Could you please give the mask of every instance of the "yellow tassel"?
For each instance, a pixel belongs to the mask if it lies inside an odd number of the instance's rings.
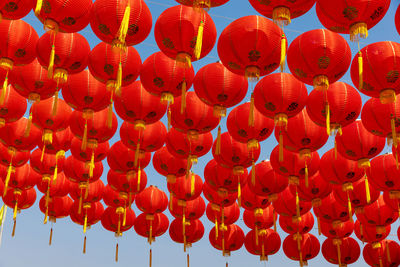
[[[149,256],[149,267],[152,267],[152,249],[150,249]]]
[[[300,217],[300,202],[297,190],[297,186],[296,189],[296,215],[299,219]]]
[[[4,189],[3,198],[6,195],[9,183],[11,176],[11,174],[13,170],[12,162],[10,160],[10,163],[8,167],[6,178],[4,185]]]
[[[253,159],[252,163],[252,167],[251,172],[252,173],[251,178],[252,185],[255,185],[255,176],[256,178],[255,171],[255,163]]]
[[[283,72],[285,68],[285,64],[286,50],[286,41],[285,36],[286,35],[282,34],[281,41],[281,51],[280,66],[281,72]]]
[[[347,190],[348,205],[348,209],[350,221],[353,222],[352,211],[352,207],[350,198],[349,193]]]
[[[241,190],[241,185],[239,180],[238,185],[238,204],[240,208],[241,206],[241,193],[242,195]]]
[[[127,209],[125,206],[123,216],[123,221],[122,226],[125,227],[126,223]]]
[[[119,65],[117,73],[116,87],[115,91],[116,89],[116,93],[119,97],[121,95],[122,81],[122,64],[120,60]]]
[[[49,241],[49,245],[50,247],[52,243],[53,229],[54,228],[51,228],[50,233]]]
[[[386,241],[386,254],[388,263],[391,264],[392,262],[390,252],[389,243],[390,242]]]
[[[218,238],[219,233],[218,232],[218,222],[217,215],[215,215],[215,240],[219,239]]]
[[[309,172],[307,164],[307,160],[306,158],[305,165],[305,184],[308,189],[309,183]]]
[[[27,125],[25,129],[24,136],[25,137],[29,137],[30,132],[32,123],[32,112],[30,112]]]
[[[15,235],[16,225],[16,220],[14,220],[12,233],[12,237],[16,236]]]
[[[118,242],[116,245],[115,259],[116,262],[118,262]]]
[[[36,3],[35,11],[34,11],[36,16],[39,16],[42,8],[42,4],[43,0],[37,0],[37,5]]]
[[[369,184],[367,176],[365,176],[365,181],[366,195],[366,199],[367,203],[370,203],[371,199],[370,198],[370,193]]]
[[[216,147],[215,152],[216,155],[220,155],[221,151],[221,128],[219,125],[218,131],[216,143]]]
[[[7,70],[7,74],[3,83],[3,86],[0,98],[0,105],[3,105],[6,97],[8,84],[8,72]]]
[[[13,220],[16,221],[18,208],[18,201],[17,199],[14,207],[13,218]]]
[[[196,174],[192,173],[191,178],[191,196],[193,196],[195,192],[195,175]]]
[[[5,205],[3,204],[0,210],[0,225],[4,224],[3,223],[3,219],[4,221],[5,214],[4,209],[5,211]]]
[[[83,250],[83,254],[86,254],[86,236],[84,237]]]
[[[363,88],[363,59],[361,51],[359,51],[358,59],[359,73],[359,89],[362,90]]]
[[[279,139],[279,162],[283,162],[283,136],[281,131],[280,130]]]
[[[153,238],[153,220],[150,221],[149,234],[149,242],[151,245]]]
[[[125,42],[126,36],[127,33],[129,28],[130,12],[131,12],[130,1],[128,1],[128,3],[125,9],[124,15],[118,32],[118,42],[123,46],[125,46]]]
[[[93,178],[94,169],[95,167],[94,159],[95,153],[93,149],[92,151],[91,160],[89,164],[89,178]]]
[[[53,78],[54,70],[55,51],[55,45],[53,40],[53,42],[52,47],[49,60],[49,63],[47,76],[50,80],[51,79]],[[52,32],[53,35],[55,35],[55,34],[56,33]],[[53,37],[55,41],[55,36]]]
[[[83,134],[81,148],[82,151],[86,151],[87,147],[87,142],[88,124],[86,119],[85,121],[84,132]]]
[[[141,169],[139,165],[137,176],[137,193],[139,193],[140,189],[141,175]]]
[[[138,164],[139,155],[140,151],[140,140],[139,140],[136,146],[135,154],[134,165],[136,168]]]
[[[111,102],[108,109],[107,123],[107,127],[110,129],[112,128],[113,114],[113,101],[111,101]]]
[[[171,111],[169,106],[167,115],[168,123],[168,132],[171,128]]]
[[[41,157],[40,161],[43,162],[45,151],[46,146],[47,145],[43,144],[42,153],[41,152]]]
[[[195,48],[194,49],[194,55],[197,60],[200,58],[202,49],[203,36],[204,28],[204,23],[205,22],[201,21],[199,26],[198,31]]]
[[[341,261],[341,255],[340,242],[337,242],[336,246],[337,246],[338,261],[340,267],[342,266]]]
[[[87,227],[87,212],[86,212],[84,220],[83,231],[83,233],[86,233]]]
[[[81,214],[82,206],[83,199],[81,195],[79,198],[78,215],[79,214]],[[82,192],[81,193],[82,195]]]
[[[248,123],[248,126],[253,127],[254,127],[254,97],[253,92],[251,96],[250,107]]]
[[[395,118],[392,118],[391,121],[391,126],[392,134],[393,144],[396,149],[397,147],[397,136],[395,122]]]
[[[53,181],[54,182],[57,180],[58,170],[57,162],[54,170]]]
[[[327,133],[329,137],[331,133],[330,122],[330,108],[329,103],[326,103],[325,109],[326,117],[326,123]]]
[[[58,99],[59,91],[56,91],[54,95],[52,107],[52,116],[56,116],[58,108]]]
[[[183,114],[186,108],[186,94],[187,88],[186,88],[187,86],[185,78],[182,83],[181,101],[181,108],[180,113]]]

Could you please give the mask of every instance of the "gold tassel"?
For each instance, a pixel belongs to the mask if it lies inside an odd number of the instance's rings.
[[[152,249],[150,249],[149,254],[149,267],[152,267]]]
[[[89,178],[93,178],[93,176],[95,165],[94,159],[95,153],[93,149],[92,151],[91,160],[89,164]]]
[[[307,157],[305,160],[305,184],[308,189],[309,186],[309,172],[307,164]]]
[[[50,55],[49,62],[48,70],[47,75],[48,78],[51,79],[53,78],[54,70],[55,53],[55,32],[50,33],[53,35],[53,39],[54,37],[53,42]]]
[[[39,16],[42,8],[42,4],[43,0],[37,0],[37,5],[36,3],[35,11],[34,11],[36,16]]]
[[[85,120],[84,131],[82,139],[81,149],[82,151],[86,151],[87,147],[87,142],[88,136],[87,138],[88,132],[88,125],[87,120]]]
[[[12,237],[16,236],[15,235],[16,225],[16,220],[14,219],[13,227],[12,232]]]
[[[338,259],[339,267],[343,266],[342,265],[341,262],[341,255],[340,242],[338,242],[336,243],[337,249]]]
[[[390,242],[386,241],[386,254],[388,263],[391,264],[392,262],[390,252],[389,243]]]
[[[118,242],[116,245],[115,259],[116,262],[118,262]]]
[[[336,139],[335,137],[334,144],[334,159],[337,160],[337,144]]]
[[[140,190],[141,176],[141,167],[139,166],[137,174],[137,192],[138,194]],[[171,209],[172,211],[172,208]]]
[[[186,108],[186,94],[187,88],[186,88],[187,86],[185,78],[182,83],[181,101],[181,108],[180,113],[183,114]]]
[[[0,101],[0,105],[3,105],[4,103],[7,92],[8,82],[8,72],[7,70],[7,74],[3,83],[2,94],[1,92]]]
[[[195,175],[196,174],[192,173],[191,178],[191,195],[192,197],[195,193]]]
[[[56,163],[54,171],[53,180],[51,181],[55,182],[57,178],[58,172],[58,168],[57,163]]]
[[[260,245],[259,244],[259,234],[258,227],[259,226],[255,225],[255,238],[256,246]]]
[[[282,34],[281,41],[281,53],[280,64],[280,68],[281,72],[283,72],[285,68],[285,64],[286,50],[286,41],[285,36],[286,35]]]
[[[149,235],[149,242],[151,245],[153,238],[153,220],[150,220]]]
[[[299,219],[300,217],[300,202],[297,190],[297,185],[296,187],[296,197],[295,195],[296,199],[296,215]]]
[[[317,220],[318,230],[318,235],[321,235],[321,224],[319,216],[317,216]]]
[[[216,155],[220,155],[221,151],[221,128],[219,125],[218,131],[216,143],[215,153]]]
[[[123,221],[122,226],[125,227],[126,223],[127,213],[127,209],[125,206],[123,216]]]
[[[83,233],[86,233],[87,227],[87,212],[86,210],[85,215],[83,229]]]
[[[190,267],[190,263],[189,252],[187,255],[187,267]]]
[[[363,59],[361,51],[359,51],[358,56],[359,75],[359,89],[362,90],[363,88]]]
[[[169,106],[167,115],[168,123],[168,131],[170,131],[171,127],[171,110]]]
[[[327,133],[329,137],[331,133],[330,122],[330,108],[329,103],[326,103],[325,107],[326,119],[326,123]]]
[[[78,215],[79,214],[81,214],[82,208],[82,204],[83,200],[81,195],[79,198]],[[82,196],[82,191],[81,194]]]
[[[125,46],[125,42],[126,36],[127,33],[129,28],[130,12],[131,12],[130,1],[128,1],[128,3],[125,9],[124,15],[118,32],[118,42],[123,46]]]
[[[365,182],[366,196],[366,200],[368,204],[369,204],[371,200],[370,197],[370,192],[368,178],[365,174]]]
[[[349,193],[347,190],[348,205],[348,209],[350,221],[353,222],[352,211],[352,207],[350,198]]]
[[[282,131],[280,131],[279,136],[279,162],[283,162],[283,138]]]
[[[16,221],[18,208],[18,201],[17,199],[14,207],[13,218],[13,220]]]
[[[40,161],[43,162],[45,151],[46,146],[47,145],[43,144],[42,152],[41,153],[41,157]]]
[[[254,117],[254,97],[253,92],[251,96],[250,106],[248,122],[248,126],[253,127],[254,127],[254,122],[255,124]]]
[[[215,240],[219,239],[218,238],[219,233],[218,232],[218,222],[217,215],[215,215]]]
[[[122,64],[120,59],[118,70],[117,73],[116,88],[115,90],[117,95],[119,96],[121,95],[122,81]]]
[[[255,185],[255,176],[256,178],[255,171],[255,163],[253,159],[252,164],[251,175],[252,173],[251,178],[252,185]]]
[[[393,144],[396,149],[397,147],[397,136],[395,122],[395,118],[392,118],[391,121],[391,126],[392,134]]]
[[[238,177],[239,182],[238,180],[238,201],[239,209],[241,206],[241,193],[242,195],[241,190],[241,186],[239,178]]]
[[[379,266],[382,267],[383,267],[383,264],[382,259],[383,258],[379,257]]]
[[[52,243],[53,229],[51,226],[49,241],[49,245],[50,247]]]
[[[135,154],[134,165],[136,168],[138,164],[139,155],[140,151],[140,140],[139,140],[136,146]]]
[[[113,118],[113,101],[111,101],[111,102],[108,109],[107,123],[107,127],[110,129],[112,128]]]
[[[85,235],[83,245],[83,254],[86,254],[86,239],[87,239]]]
[[[32,112],[30,112],[29,115],[28,122],[26,128],[25,127],[24,137],[29,137],[30,132],[32,123]]]
[[[52,116],[56,116],[58,108],[58,99],[59,91],[56,91],[54,95],[52,107]]]
[[[197,60],[199,59],[201,55],[203,39],[204,27],[204,23],[205,22],[201,21],[199,26],[197,35],[196,44],[194,50],[194,55]]]

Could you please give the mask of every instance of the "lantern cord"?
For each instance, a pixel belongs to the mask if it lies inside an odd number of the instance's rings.
[[[327,132],[327,133],[329,137],[331,133],[330,120],[330,106],[328,102],[326,102],[325,107],[326,124]],[[325,90],[324,93],[326,94]]]
[[[57,86],[57,90],[54,95],[52,106],[52,116],[56,116],[58,108],[58,102],[59,94],[58,85]],[[57,84],[58,84],[58,80],[57,79]],[[52,143],[50,140],[50,144]]]
[[[115,261],[118,262],[118,249],[119,247],[117,242],[116,246],[115,257]]]
[[[135,155],[134,162],[134,166],[137,167],[140,153],[140,144],[141,140],[139,138],[137,145],[136,144]],[[141,133],[141,130],[140,131]]]
[[[83,247],[83,254],[86,254],[86,243],[87,239],[85,234],[84,238]]]
[[[49,245],[50,247],[52,243],[53,231],[53,227],[51,227],[49,239]]]
[[[82,204],[83,200],[82,195],[82,189],[81,191],[81,195],[79,197],[79,201],[78,206],[79,204],[78,209],[78,214],[81,214],[82,208],[83,202]]]
[[[259,244],[259,234],[258,227],[259,226],[255,225],[255,242],[257,247]]]
[[[86,151],[87,147],[87,142],[88,136],[87,138],[88,128],[88,123],[86,118],[85,121],[84,130],[83,134],[81,148],[82,151]]]
[[[4,206],[4,210],[5,211],[1,212],[2,217],[1,215],[1,221],[0,219],[1,224],[0,237],[0,247],[2,243],[3,230],[4,228],[4,223],[6,218],[7,210],[7,206],[3,205]]]
[[[183,78],[181,89],[182,93],[181,91],[181,105],[180,114],[183,114],[186,108],[186,99],[187,85],[186,80],[187,79]]]
[[[252,162],[251,177],[252,186],[253,185],[255,185],[256,172],[255,167],[255,163],[253,158]]]
[[[308,189],[309,185],[309,170],[307,165],[307,161],[308,157],[306,157],[305,160],[305,170],[304,168],[305,172],[305,185]]]
[[[115,89],[116,95],[120,96],[121,95],[122,81],[122,68],[121,55],[122,51],[121,49],[119,62],[118,69],[116,83],[116,87]]]
[[[0,105],[3,105],[4,103],[7,92],[8,82],[8,78],[9,70],[7,70],[7,73],[3,83],[3,86],[0,98]]]
[[[279,162],[283,162],[283,137],[282,130],[280,130],[279,135]]]
[[[335,137],[334,144],[334,159],[337,160],[337,142]]]
[[[340,242],[337,242],[336,244],[337,250],[338,262],[340,267],[342,266],[341,261],[341,255]]]
[[[241,188],[240,177],[238,177],[238,204],[240,209],[241,205],[241,197],[242,193],[241,192]]]
[[[16,236],[15,235],[16,225],[16,219],[14,219],[12,233],[12,237]]]
[[[170,131],[171,127],[171,110],[169,105],[167,114],[168,124],[168,131]]]
[[[32,122],[32,112],[30,112],[29,115],[28,121],[27,125],[25,129],[24,135],[25,139],[27,136],[28,138],[30,133]]]
[[[113,100],[111,100],[111,101],[108,108],[107,121],[107,126],[110,130],[112,128],[113,122]]]
[[[365,174],[365,185],[366,195],[366,199],[367,203],[370,203],[371,200],[370,193],[368,178]]]
[[[318,235],[321,235],[321,225],[320,218],[321,217],[317,216],[318,231]]]
[[[390,252],[389,243],[386,239],[386,254],[388,263],[391,264],[392,262]]]
[[[149,267],[152,267],[152,250],[150,247],[149,256]]]
[[[392,138],[394,147],[397,148],[397,135],[396,131],[395,118],[393,118],[392,117],[391,122]],[[397,102],[394,102],[394,106],[396,103]]]
[[[253,91],[251,95],[250,106],[248,122],[248,126],[253,127],[254,127],[255,121],[254,115],[255,117],[254,110],[254,96]]]
[[[221,151],[221,128],[220,125],[218,128],[218,132],[216,142],[215,154],[218,155],[220,155]]]
[[[277,227],[276,223],[277,217],[276,218],[277,215],[274,209],[273,213],[273,217],[274,231],[276,232],[277,231]]]
[[[187,267],[190,267],[190,257],[188,252],[187,257]]]

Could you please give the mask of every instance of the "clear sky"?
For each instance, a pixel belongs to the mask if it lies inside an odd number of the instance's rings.
[[[119,240],[119,262],[115,265],[114,258],[116,240],[113,233],[103,229],[100,223],[92,227],[87,234],[87,255],[82,255],[82,245],[83,239],[82,228],[74,223],[68,218],[58,220],[54,226],[53,245],[49,248],[48,243],[50,224],[43,225],[43,214],[39,211],[38,202],[42,194],[38,191],[38,200],[32,208],[19,214],[15,238],[11,238],[12,222],[12,212],[9,208],[3,235],[3,239],[0,251],[0,267],[45,267],[96,266],[100,267],[119,266],[148,266],[148,254],[149,246],[144,238],[138,236],[133,229],[125,233]],[[214,225],[204,216],[202,220],[206,230],[203,239],[197,243],[190,249],[191,267],[218,266],[224,267],[227,260],[230,267],[255,266],[264,266],[257,257],[251,255],[243,248],[235,252],[228,258],[222,257],[221,253],[211,246],[208,239],[208,233]],[[164,236],[158,238],[152,246],[153,250],[153,267],[171,267],[186,266],[186,258],[181,244],[174,243],[167,232]],[[231,0],[226,4],[220,7],[211,9],[210,13],[217,27],[218,35],[231,22],[240,17],[253,14],[258,14],[251,6],[247,0]],[[369,32],[370,36],[361,42],[362,47],[368,44],[379,41],[400,41],[394,25],[394,15],[399,1],[392,1],[391,7],[383,20]],[[309,30],[323,28],[316,15],[314,7],[311,11],[299,18],[293,20],[291,24],[285,30],[289,43],[300,34]],[[174,0],[145,0],[153,16],[153,27],[158,16],[167,8],[177,4]],[[136,46],[143,61],[153,53],[159,50],[155,42],[153,32],[149,36],[143,43]],[[154,170],[151,163],[145,170],[148,176],[148,185],[155,185],[167,192],[165,179]],[[298,263],[287,259],[281,249],[277,254],[269,257],[268,266],[298,266]],[[277,144],[273,135],[262,143],[260,160],[268,158],[270,153]],[[216,45],[212,52],[207,57],[193,64],[196,71],[203,66],[218,60]],[[43,35],[43,26],[32,13],[24,19],[38,31],[39,35]],[[202,176],[204,167],[213,156],[209,153],[198,161],[200,162],[193,168],[195,172]],[[88,27],[81,32],[88,40],[92,48],[100,42]],[[309,266],[331,265],[324,260],[320,252],[318,257],[309,262]],[[326,145],[319,151],[321,155],[334,146],[332,136]],[[395,223],[392,227],[392,232],[389,238],[398,242],[396,232],[399,224]],[[106,183],[106,176],[109,168],[104,160],[105,166],[102,180]],[[240,219],[238,224],[246,234],[249,230]],[[340,80],[351,84],[349,72]],[[357,51],[357,45],[349,42],[354,57]],[[359,260],[353,266],[366,266],[361,256]],[[111,145],[119,139],[119,132],[111,139]],[[278,228],[282,241],[288,235]],[[319,236],[320,244],[324,241],[325,237]],[[318,236],[315,224],[315,228],[311,233]],[[386,146],[385,153],[391,150]],[[134,207],[136,214],[140,214],[138,210]],[[167,216],[171,218],[170,213],[166,211]],[[213,131],[214,138],[217,131]],[[363,103],[367,98],[363,97]],[[227,131],[224,125],[223,131]],[[247,102],[251,95],[246,98]],[[343,36],[348,40],[348,36]]]

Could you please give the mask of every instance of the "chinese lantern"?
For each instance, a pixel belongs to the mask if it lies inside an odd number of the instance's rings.
[[[228,2],[230,0],[175,0],[180,4],[196,8],[202,8],[206,10],[207,10],[212,7],[215,7],[220,6]]]
[[[293,194],[295,194],[297,189],[300,200],[312,202],[313,206],[318,206],[321,204],[321,200],[329,195],[332,191],[332,186],[328,182],[324,180],[318,172],[310,177],[308,181],[308,187],[305,182],[306,181],[300,180],[298,185],[290,185],[290,188]]]
[[[144,0],[128,0],[120,1],[114,0],[110,2],[109,0],[96,0],[93,5],[91,13],[90,25],[92,30],[99,39],[114,46],[120,47],[124,48],[130,46],[140,43],[146,39],[150,32],[152,27],[152,17],[149,9]]]
[[[276,227],[276,220],[277,216],[272,205],[269,205],[269,206],[261,210],[254,210],[254,211],[246,209],[243,214],[243,220],[247,227],[254,229],[258,232],[258,229],[265,229],[269,228],[273,226]]]
[[[64,129],[64,130],[53,133],[52,139],[52,143],[50,144],[46,144],[45,145],[44,140],[39,139],[37,143],[39,148],[42,152],[42,156],[45,153],[53,154],[57,154],[61,150],[65,152],[69,150],[71,145],[71,141],[73,137],[73,135],[69,128]]]
[[[117,191],[128,193],[139,193],[145,189],[147,182],[147,176],[143,169],[142,169],[139,177],[139,172],[137,172],[133,175],[130,175],[118,173],[110,169],[107,176],[107,181],[109,186],[113,189]]]
[[[327,261],[333,264],[338,264],[340,267],[343,264],[348,265],[346,264],[351,264],[357,261],[361,253],[360,251],[360,247],[355,239],[350,237],[340,239],[327,239],[323,242],[321,250],[324,257]]]
[[[188,168],[188,163],[191,167],[191,162],[184,159],[174,157],[168,150],[165,146],[160,149],[154,153],[153,160],[153,165],[155,170],[160,174],[166,177],[167,181],[171,181],[171,182],[175,181],[177,177],[183,176],[187,174]]]
[[[42,153],[42,151],[38,149],[35,149],[31,154],[30,159],[30,163],[32,168],[37,172],[43,175],[53,175],[53,179],[56,180],[58,176],[59,173],[63,171],[63,168],[65,155],[64,151],[57,152],[57,154]]]
[[[31,102],[34,102],[47,99],[53,96],[57,89],[56,83],[53,79],[49,78],[48,79],[47,70],[41,66],[37,59],[26,65],[20,66],[15,66],[10,73],[10,80],[12,80],[14,89],[21,95],[26,98]]]
[[[390,153],[381,155],[380,155],[371,160],[371,167],[367,171],[367,175],[369,179],[376,189],[383,191],[387,191],[396,192],[400,191],[400,185],[396,177],[399,177],[400,171],[397,167],[395,157]]]
[[[212,246],[217,249],[222,251],[224,256],[229,256],[231,252],[240,249],[243,245],[245,236],[243,230],[238,226],[234,224],[230,224],[232,225],[227,225],[222,227],[221,234],[215,240],[215,228],[211,229],[209,236],[209,240]]]
[[[261,229],[258,233],[254,230],[252,230],[246,235],[245,239],[244,244],[248,252],[254,255],[260,255],[260,261],[267,261],[268,255],[272,255],[278,252],[280,248],[281,244],[281,240],[279,234],[275,231],[271,229]]]
[[[147,58],[143,64],[140,73],[140,78],[143,86],[149,93],[159,97],[162,102],[172,104],[175,97],[181,96],[182,94],[186,94],[186,92],[192,85],[194,77],[194,72],[193,67],[188,67],[186,68],[182,66],[176,61],[167,56],[161,52],[156,52]]]
[[[323,221],[320,221],[320,229],[322,234],[328,238],[335,239],[340,239],[348,237],[353,233],[355,223],[351,220],[349,220],[336,225],[332,225],[332,223],[327,222]]]
[[[139,235],[149,239],[147,240],[150,244],[155,241],[155,237],[158,237],[162,235],[167,231],[169,226],[169,222],[168,218],[165,214],[161,213],[157,213],[153,214],[142,213],[136,218],[134,226],[135,232]]]
[[[0,44],[0,67],[6,71],[0,98],[0,104],[3,104],[6,94],[8,86],[8,79],[9,73],[13,68],[13,66],[24,65],[31,63],[36,58],[36,52],[35,48],[39,38],[38,35],[32,26],[21,20],[2,20],[0,23],[0,34],[5,37]]]
[[[287,236],[283,242],[282,248],[286,256],[290,259],[295,261],[299,261],[301,267],[307,265],[307,261],[315,257],[319,254],[320,248],[320,244],[317,238],[311,234],[308,233],[304,234],[295,234]]]
[[[10,146],[8,146],[0,145],[0,164],[1,164],[8,167],[8,171],[7,175],[11,174],[12,169],[16,167],[19,167],[23,165],[29,160],[30,156],[30,155],[29,151],[20,151]]]
[[[325,92],[329,87],[329,85],[340,79],[347,71],[351,62],[351,50],[345,39],[338,34],[324,29],[316,29],[304,33],[297,37],[291,44],[288,50],[287,62],[290,70],[297,79],[309,85],[313,85],[315,89]]]
[[[101,161],[106,158],[107,153],[110,147],[108,141],[100,143],[98,143],[97,147],[93,146],[88,146],[86,150],[87,151],[82,150],[82,142],[79,138],[75,137],[73,137],[71,141],[71,148],[70,146],[71,154],[78,160],[86,162],[91,160],[93,154],[94,162],[96,162]]]
[[[361,223],[376,227],[378,232],[385,231],[384,227],[393,223],[397,220],[399,216],[398,212],[393,211],[393,210],[390,206],[386,204],[383,198],[383,195],[380,195],[378,199],[374,202],[369,205],[364,207],[362,213],[360,212],[356,213],[357,218]]]
[[[360,50],[359,56],[354,57],[351,68],[351,76],[353,83],[361,93],[374,98],[379,98],[382,103],[391,103],[395,101],[395,97],[400,91],[400,82],[397,76],[399,69],[399,67],[397,63],[399,59],[398,56],[400,52],[400,44],[394,42],[386,41],[384,42],[377,42],[369,45]]]
[[[283,231],[284,231],[289,234],[305,234],[311,231],[314,225],[314,218],[312,212],[308,212],[300,216],[301,220],[293,220],[293,218],[288,216],[280,216],[279,219],[279,224]]]
[[[274,209],[279,215],[284,216],[291,217],[295,220],[299,220],[300,216],[306,213],[310,210],[312,206],[310,202],[300,201],[298,194],[293,194],[288,186],[285,190],[278,194],[278,198],[272,203]]]
[[[7,167],[0,165],[0,174],[1,178],[4,183],[2,183],[3,191],[8,189],[8,187],[22,190],[26,190],[31,188],[35,186],[41,179],[41,175],[33,171],[33,170],[29,164],[24,164],[23,166],[14,168],[14,169],[7,181]]]
[[[366,38],[368,35],[368,30],[377,24],[385,15],[390,5],[390,0],[380,0],[371,2],[369,1],[345,1],[341,0],[334,3],[326,0],[317,0],[316,9],[317,15],[321,23],[328,29],[334,32],[345,34],[350,34],[350,41],[359,41],[360,38]]]
[[[220,228],[216,226],[227,225],[231,225],[235,223],[239,219],[240,215],[240,210],[239,206],[235,203],[231,205],[227,206],[222,206],[217,204],[211,203],[210,202],[207,206],[206,211],[206,215],[209,221],[213,222],[215,225],[215,232],[218,237],[218,232],[217,227],[218,229]]]
[[[1,17],[2,19],[17,20],[27,16],[34,6],[34,0],[22,0],[18,1],[12,0],[2,0],[0,3],[1,8],[0,11]]]
[[[0,128],[0,140],[4,146],[11,147],[21,151],[29,151],[33,150],[40,141],[41,137],[41,131],[35,126],[30,126],[29,132],[29,136],[25,136],[25,133],[28,127],[29,122],[24,116],[18,120],[14,122],[9,123],[4,127]]]
[[[283,68],[285,60],[287,41],[283,31],[271,21],[264,17],[252,15],[240,18],[234,21],[223,30],[218,41],[218,54],[224,66],[234,73],[242,75],[251,80],[258,80],[259,77],[267,75],[277,69],[280,65]]]
[[[70,191],[71,187],[71,183],[61,171],[57,180],[53,180],[51,176],[46,174],[42,176],[41,180],[38,181],[37,186],[38,190],[44,194],[45,194],[48,200],[53,197],[62,197],[67,195]],[[47,217],[45,217],[45,222],[47,221]]]
[[[78,159],[73,156],[68,156],[64,161],[64,170],[65,174],[70,181],[78,183],[81,182],[87,183],[96,181],[96,180],[100,179],[101,176],[103,172],[103,165],[101,161],[95,162],[94,165],[93,171],[93,175],[90,175],[90,169],[87,163]]]
[[[25,114],[27,107],[26,99],[19,94],[17,92],[12,85],[9,85],[0,105],[0,127],[4,127],[4,124],[14,122],[20,119]]]
[[[97,180],[89,183],[85,182],[74,182],[70,183],[70,189],[69,194],[73,200],[78,202],[78,211],[77,209],[78,214],[81,214],[83,208],[86,213],[85,209],[86,203],[92,203],[100,201],[103,198],[105,186],[101,180]]]
[[[203,186],[203,194],[206,199],[210,202],[219,206],[226,207],[230,206],[235,203],[237,198],[238,198],[238,193],[236,192],[229,192],[225,189],[223,188],[219,188],[215,190],[206,183],[204,183]]]
[[[203,183],[201,177],[196,174],[192,173],[190,174],[189,175],[189,179],[185,176],[177,177],[173,183],[169,182],[167,183],[168,189],[173,196],[179,199],[186,200],[186,201],[195,199],[201,195],[203,187]]]
[[[183,63],[185,67],[190,67],[192,62],[200,59],[206,56],[212,49],[216,41],[217,34],[215,25],[211,17],[205,12],[199,12],[190,7],[180,5],[167,8],[157,19],[154,30],[156,43],[162,52],[169,57]]]
[[[389,240],[384,240],[377,243],[368,244],[364,247],[363,252],[363,256],[365,261],[368,265],[376,267],[385,266],[395,266],[399,264],[400,260],[399,251],[400,253],[400,247],[395,241]]]
[[[168,203],[168,199],[166,194],[161,190],[156,187],[151,185],[145,189],[136,196],[136,205],[141,211],[146,213],[149,214],[160,213],[164,211],[167,207]]]
[[[251,191],[247,185],[243,187],[241,197],[240,203],[243,208],[247,210],[251,210],[253,211],[258,210],[262,210],[269,206],[271,203],[269,202],[267,197],[263,196],[259,196],[255,194]]]
[[[127,209],[130,209],[132,204],[135,199],[135,195],[131,193],[120,192],[113,189],[108,185],[107,184],[104,188],[103,195],[103,199],[104,203],[108,206],[117,208],[122,207],[124,210],[124,216],[127,215],[125,214]],[[122,225],[126,224],[125,223],[124,221]]]
[[[196,94],[199,98],[201,100],[208,105],[213,106],[214,114],[217,117],[226,116],[226,109],[234,106],[240,103],[245,97],[247,93],[248,83],[246,79],[241,75],[236,74],[227,69],[221,62],[209,64],[203,67],[197,72],[193,82],[194,89]]]
[[[336,82],[329,85],[329,89],[325,93],[314,89],[307,98],[307,113],[312,121],[318,125],[327,127],[328,134],[330,135],[332,130],[337,130],[340,134],[342,128],[350,124],[356,120],[360,113],[362,105],[361,97],[355,88],[343,82]]]
[[[183,220],[176,219],[171,222],[171,224],[169,230],[169,232],[171,239],[175,242],[184,244],[184,248],[186,251],[186,247],[191,247],[193,243],[197,242],[198,241],[203,237],[204,233],[204,227],[201,221],[199,220],[193,220],[186,222],[181,221]],[[185,231],[183,233],[183,227],[185,227]],[[186,227],[182,224],[187,223]]]
[[[362,223],[358,220],[354,223],[354,232],[358,239],[363,242],[371,243],[375,243],[385,239],[385,238],[389,236],[391,230],[391,226],[389,225],[388,225],[384,227],[379,230],[375,227],[368,224]]]
[[[354,212],[353,210],[349,213],[350,211],[346,205],[343,205],[335,199],[333,192],[330,195],[321,200],[321,204],[317,207],[313,207],[314,212],[318,220],[328,222],[332,224],[333,228],[339,227],[341,223],[350,220]]]
[[[172,196],[172,198],[170,198],[170,202],[168,208],[172,216],[176,218],[182,218],[184,215],[186,219],[191,220],[195,220],[200,219],[203,215],[206,209],[206,206],[204,201],[202,197],[200,196],[193,200],[185,201],[187,200],[181,200],[176,198]]]

